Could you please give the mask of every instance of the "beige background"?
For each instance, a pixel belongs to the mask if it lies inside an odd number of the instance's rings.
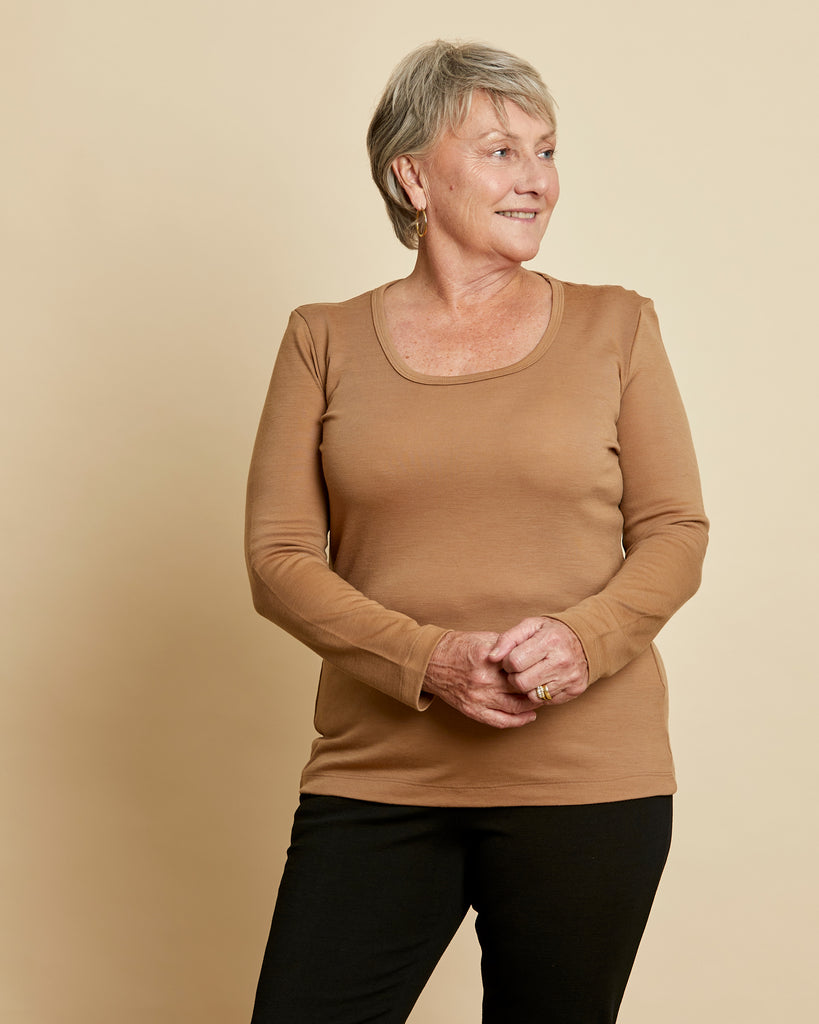
[[[286,5],[263,0],[28,0],[1,8],[3,347],[2,785],[0,1019],[18,1024],[222,1024],[247,1020],[310,727],[315,659],[252,612],[241,553],[243,487],[257,417],[286,313],[301,301],[344,298],[409,271],[411,257],[395,243],[368,174],[362,136],[389,69],[413,46],[435,36],[484,39],[522,54],[541,68],[559,101],[563,195],[537,266],[565,279],[623,283],[655,298],[698,444],[714,537],[702,591],[665,631],[661,643],[672,681],[672,725],[681,786],[674,849],[622,1012],[624,1024],[809,1021],[816,1006],[816,479],[816,136],[815,34],[807,1],[633,0],[566,3],[419,0],[406,7],[357,0]],[[477,949],[463,928],[411,1019],[430,1024],[478,1021]]]

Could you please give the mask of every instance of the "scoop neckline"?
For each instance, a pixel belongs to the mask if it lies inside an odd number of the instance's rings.
[[[389,281],[375,289],[371,294],[371,304],[374,329],[383,353],[396,372],[413,382],[435,385],[451,385],[468,383],[500,377],[524,370],[540,359],[551,344],[560,327],[564,306],[564,290],[561,282],[544,273],[534,271],[551,285],[552,293],[552,307],[549,322],[544,333],[534,347],[524,356],[513,363],[493,369],[458,375],[428,375],[415,370],[407,364],[392,343],[387,325],[384,303],[384,295],[387,289],[399,279]]]

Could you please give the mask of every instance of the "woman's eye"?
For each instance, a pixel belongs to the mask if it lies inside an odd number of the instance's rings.
[[[542,151],[540,155],[549,160],[553,159],[555,154],[555,149],[547,149]]]
[[[492,155],[506,156],[509,151],[507,147],[502,147],[495,150]]]

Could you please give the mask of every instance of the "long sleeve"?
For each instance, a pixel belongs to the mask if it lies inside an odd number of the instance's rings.
[[[612,675],[645,650],[667,620],[698,589],[707,541],[708,522],[703,510],[697,467],[687,419],[662,342],[652,302],[644,301],[624,377],[617,431],[623,487],[622,499],[624,563],[603,590],[562,611],[548,614],[569,626],[579,636],[588,660],[591,681]]]
[[[246,515],[246,557],[256,611],[291,633],[336,668],[409,706],[423,709],[430,701],[420,690],[428,658],[446,629],[419,623],[364,596],[332,570],[327,561],[328,503],[321,458],[322,424],[326,409],[324,358],[317,350],[304,317],[294,311],[280,347],[256,439],[248,481]]]

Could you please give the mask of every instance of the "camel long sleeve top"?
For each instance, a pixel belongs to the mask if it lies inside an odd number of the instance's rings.
[[[384,314],[384,286],[343,303],[308,305],[293,312],[278,355],[255,446],[248,487],[246,553],[257,610],[307,644],[323,658],[315,713],[316,739],[302,779],[303,791],[395,803],[453,806],[589,803],[671,793],[676,787],[667,729],[667,683],[653,637],[698,585],[708,532],[689,429],[650,301],[620,288],[568,284],[552,278],[553,308],[546,334],[525,358],[505,368],[459,376],[430,377],[408,368],[391,343]],[[425,667],[438,640],[450,629],[502,631],[529,615],[550,615],[575,631],[588,659],[591,687],[565,706],[542,706],[535,724],[501,731],[475,722],[422,692]]]

